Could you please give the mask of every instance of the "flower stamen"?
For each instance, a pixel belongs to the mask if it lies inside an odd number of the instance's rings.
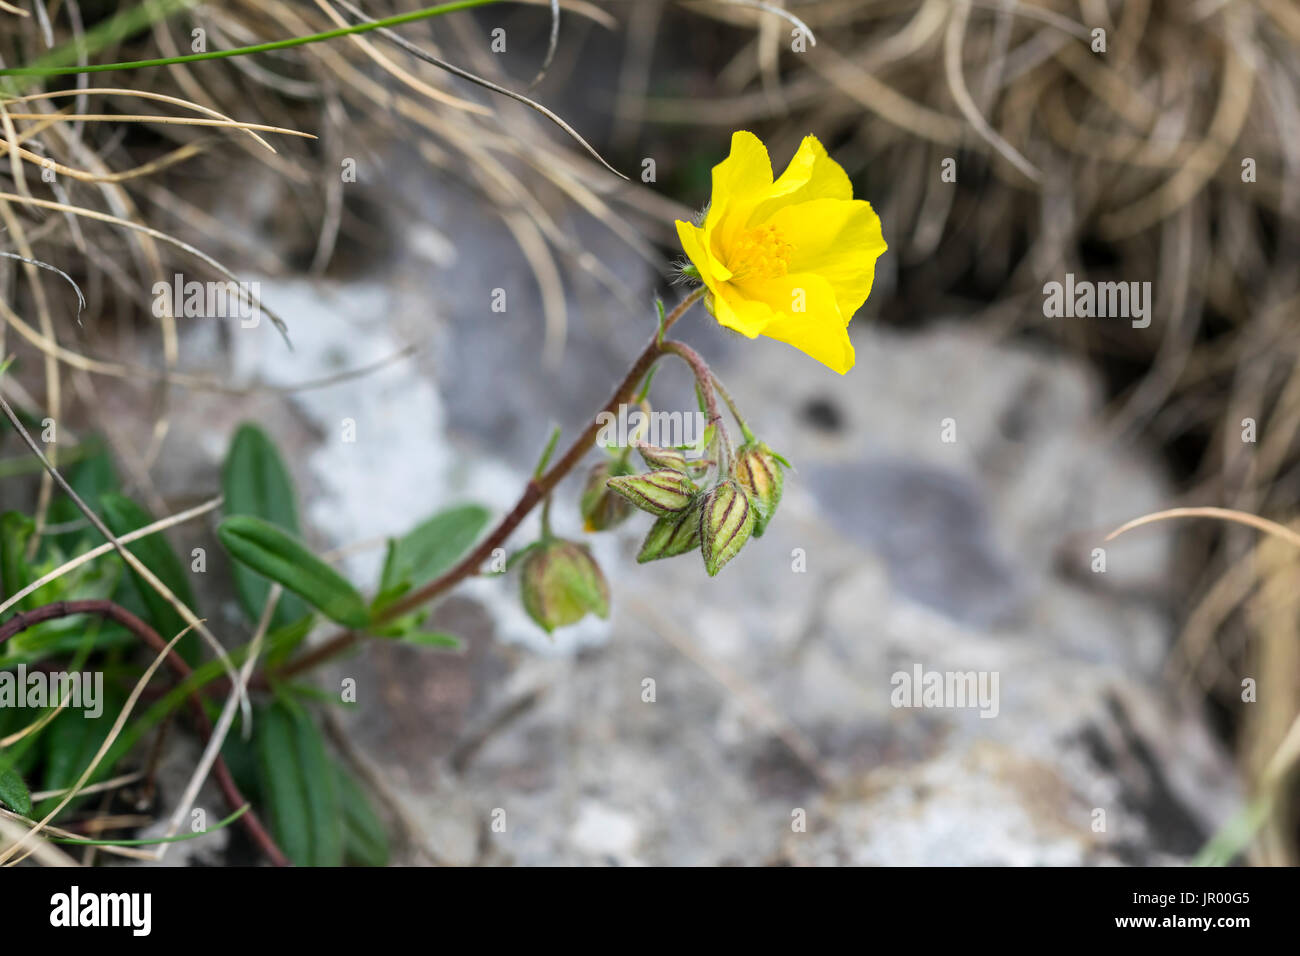
[[[736,279],[752,278],[765,279],[776,279],[787,275],[793,246],[785,241],[780,231],[775,226],[768,224],[744,231],[736,240],[728,258],[727,267]]]

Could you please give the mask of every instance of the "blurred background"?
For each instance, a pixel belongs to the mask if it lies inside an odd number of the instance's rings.
[[[232,431],[252,419],[285,450],[301,495],[305,537],[363,581],[378,574],[385,538],[449,503],[473,500],[508,511],[554,424],[576,433],[654,329],[654,300],[684,297],[673,221],[698,212],[736,128],[761,136],[779,173],[805,134],[816,134],[880,215],[887,243],[870,299],[851,324],[858,365],[842,378],[778,342],[734,337],[697,308],[677,328],[721,374],[757,432],[794,464],[776,521],[714,580],[692,558],[636,566],[645,520],[589,538],[613,589],[613,616],[545,636],[519,610],[514,578],[472,581],[437,608],[437,626],[467,639],[459,656],[374,640],[318,675],[322,689],[357,680],[357,706],[327,709],[332,744],[374,794],[394,835],[394,863],[1063,865],[1297,862],[1294,756],[1300,748],[1296,547],[1251,528],[1205,519],[1156,524],[1104,541],[1124,521],[1169,507],[1214,505],[1294,525],[1300,500],[1300,270],[1300,11],[1291,0],[772,0],[768,3],[563,0],[553,57],[549,3],[504,3],[360,36],[254,56],[30,83],[22,91],[121,88],[180,98],[239,121],[312,133],[317,139],[246,130],[173,124],[176,102],[112,94],[6,103],[2,250],[59,267],[83,290],[11,258],[0,261],[0,352],[15,358],[0,390],[34,422],[53,417],[67,448],[100,441],[125,490],[162,516],[213,497]],[[3,66],[26,64],[80,36],[96,36],[90,62],[133,60],[260,43],[416,9],[415,0],[145,4],[135,30],[104,31],[126,5],[104,0],[26,0],[0,9]],[[196,249],[252,282],[286,327],[291,349],[269,322],[153,317],[151,288],[160,277],[219,278]],[[894,707],[893,675],[915,670],[999,674],[998,711]],[[1044,284],[1075,280],[1151,283],[1151,320],[1048,315]],[[249,638],[208,520],[169,531],[178,553],[206,546],[215,558],[195,590],[215,630],[233,645]],[[11,431],[0,433],[0,509],[36,514],[54,498]],[[252,851],[233,828],[227,841],[196,841],[167,861],[246,862]],[[626,182],[538,110],[445,71],[428,55],[538,102],[568,123]],[[657,405],[690,408],[689,377],[670,367],[654,383]],[[576,478],[556,495],[557,532],[581,537]],[[159,787],[181,789],[196,754],[174,740]],[[185,244],[35,202],[31,197],[149,226]]]

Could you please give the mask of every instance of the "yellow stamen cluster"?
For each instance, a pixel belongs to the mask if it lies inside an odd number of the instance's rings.
[[[776,226],[767,224],[746,231],[739,236],[729,257],[728,268],[736,278],[776,279],[788,274],[789,261],[793,250],[791,244],[785,241]]]

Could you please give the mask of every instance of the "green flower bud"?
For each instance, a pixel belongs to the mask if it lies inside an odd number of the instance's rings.
[[[580,499],[579,509],[584,522],[584,529],[589,532],[603,531],[614,527],[626,520],[635,510],[628,501],[608,488],[607,483],[610,477],[626,474],[625,467],[609,460],[595,465],[588,474]]]
[[[584,545],[559,539],[541,542],[524,556],[521,572],[521,590],[523,606],[532,619],[549,634],[556,628],[575,624],[589,613],[607,619],[609,611],[609,589],[603,574]]]
[[[705,476],[714,463],[713,459],[705,457],[688,457],[682,448],[667,448],[649,445],[638,441],[635,446],[649,467],[653,469],[672,469],[683,473],[694,479],[699,479]]]
[[[756,512],[753,533],[754,537],[761,537],[781,500],[783,488],[783,472],[780,460],[764,442],[748,441],[737,451],[734,474],[736,479],[750,498]]]
[[[698,548],[700,543],[699,532],[699,510],[701,499],[697,498],[688,509],[677,514],[657,518],[648,533],[637,557],[638,564],[656,560],[676,556]]]
[[[683,473],[687,473],[689,464],[684,453],[680,449],[659,447],[644,442],[636,441],[634,446],[650,469],[670,469]]]
[[[681,513],[689,507],[697,492],[697,488],[687,475],[671,469],[661,469],[640,475],[609,478],[608,486],[640,509],[659,516]]]
[[[756,509],[752,507],[748,496],[735,479],[727,479],[710,490],[701,503],[699,519],[699,532],[701,547],[707,573],[712,577],[738,553],[749,538],[754,526]]]

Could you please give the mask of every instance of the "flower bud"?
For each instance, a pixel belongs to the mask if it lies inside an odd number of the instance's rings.
[[[684,473],[688,472],[688,462],[682,450],[674,448],[665,448],[638,441],[634,445],[648,467],[652,469],[669,469]]]
[[[764,442],[748,441],[737,452],[734,472],[736,479],[750,498],[756,512],[753,533],[754,537],[761,537],[781,499],[783,488],[783,473],[780,461]]]
[[[637,558],[638,564],[656,560],[676,556],[698,548],[700,543],[699,532],[699,511],[701,499],[697,498],[688,509],[677,514],[657,518],[646,537]]]
[[[640,475],[609,478],[608,487],[624,497],[639,508],[655,515],[662,516],[680,513],[688,508],[697,492],[696,486],[686,474],[670,469],[661,469]]]
[[[713,576],[736,555],[750,537],[755,521],[755,508],[751,506],[749,497],[735,479],[727,479],[710,490],[701,503],[699,521],[701,549],[708,575]]]
[[[634,510],[628,501],[607,487],[608,478],[621,473],[611,461],[596,464],[588,474],[580,499],[579,509],[584,522],[584,529],[590,532],[607,530],[616,526],[628,518]]]
[[[523,606],[532,619],[548,633],[559,627],[575,624],[589,613],[607,619],[609,608],[609,589],[603,574],[584,545],[564,540],[556,539],[541,542],[525,556],[521,571],[521,589]]]

